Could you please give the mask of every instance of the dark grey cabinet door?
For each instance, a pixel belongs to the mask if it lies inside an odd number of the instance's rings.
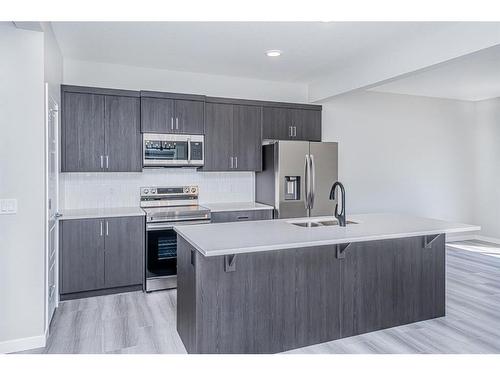
[[[103,160],[105,152],[104,127],[104,96],[99,95],[65,92],[63,100],[63,118],[62,141],[62,172],[90,172],[103,171]]]
[[[214,223],[232,222],[241,221],[267,220],[273,219],[273,209],[265,209],[263,210],[257,210],[235,211],[229,211],[211,212],[211,222]]]
[[[290,122],[294,127],[293,139],[299,140],[314,141],[321,141],[321,111],[312,110],[294,109],[289,109]]]
[[[262,130],[262,107],[255,106],[235,105],[234,110],[233,153],[235,158],[234,163],[234,169],[242,171],[262,171],[262,138],[261,134]]]
[[[194,134],[204,134],[204,102],[187,100],[175,100],[175,133]]]
[[[175,133],[174,100],[171,99],[142,97],[141,100],[141,131],[148,133]]]
[[[205,103],[205,110],[206,119],[205,126],[205,161],[203,171],[227,171],[232,170],[231,165],[231,160],[233,153],[232,143],[233,137],[233,116],[234,108],[233,104]]]
[[[311,345],[320,342],[324,342],[340,338],[341,334],[340,326],[341,312],[341,260],[336,258],[335,246],[321,246],[317,247],[301,248],[296,250],[295,260],[296,266],[295,271],[296,295],[295,346],[298,347]]]
[[[105,287],[110,288],[131,285],[143,284],[143,270],[144,248],[145,244],[144,235],[144,217],[121,217],[119,218],[109,218],[105,219],[105,250],[104,267]]]
[[[105,162],[105,170],[115,172],[125,172],[142,171],[142,140],[140,130],[140,99],[132,97],[109,96],[105,96],[105,139],[106,143]]]
[[[262,119],[262,133],[263,139],[268,139],[285,140],[292,139],[290,116],[288,108],[274,107],[263,107]]]
[[[424,249],[423,237],[417,237],[356,243],[351,244],[345,254],[345,259],[342,259],[342,337],[350,336],[422,320],[443,316],[445,311],[444,234],[433,243],[432,249]]]
[[[104,231],[102,219],[85,219],[83,220],[67,220],[61,221],[60,270],[61,294],[79,292],[99,289],[104,287]]]

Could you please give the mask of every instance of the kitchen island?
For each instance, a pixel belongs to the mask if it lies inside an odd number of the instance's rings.
[[[382,214],[348,216],[350,224],[340,228],[331,217],[275,220],[184,226],[177,227],[178,247],[177,329],[188,353],[274,353],[418,321],[439,317],[445,315],[445,234],[481,230],[477,226],[454,223],[405,215]]]

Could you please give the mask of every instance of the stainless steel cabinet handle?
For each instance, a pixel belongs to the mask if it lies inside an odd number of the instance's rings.
[[[106,155],[106,169],[109,169],[109,155]]]
[[[178,117],[176,117],[176,130],[180,129],[179,128],[179,124]]]
[[[103,236],[103,223],[104,222],[100,221],[100,236]]]
[[[292,137],[292,126],[289,126],[289,136]]]
[[[106,236],[110,235],[109,234],[109,223],[110,222],[106,221]]]
[[[171,118],[171,130],[175,129],[174,128],[173,115]]]
[[[233,169],[233,158],[231,155],[230,160],[230,166],[231,164],[230,168]]]
[[[237,170],[238,166],[238,158],[236,155],[235,160],[235,167]]]
[[[293,135],[295,138],[297,134],[296,131],[296,126],[293,126]]]
[[[103,155],[100,155],[100,168],[103,169]]]

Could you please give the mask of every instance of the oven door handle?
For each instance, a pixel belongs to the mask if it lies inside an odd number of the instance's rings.
[[[146,226],[146,230],[149,231],[169,230],[173,229],[174,226],[193,225],[198,224],[209,224],[211,220],[191,220],[193,221],[173,222],[167,224],[165,223],[148,223]]]

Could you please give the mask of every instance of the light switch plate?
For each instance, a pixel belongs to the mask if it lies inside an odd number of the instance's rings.
[[[0,199],[0,214],[16,214],[17,212],[17,199]]]

